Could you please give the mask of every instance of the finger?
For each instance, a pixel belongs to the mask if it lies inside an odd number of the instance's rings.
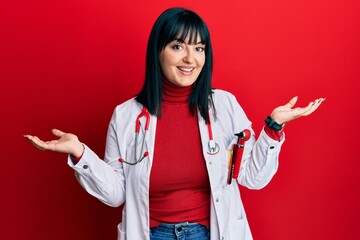
[[[23,136],[23,137],[30,141],[33,137],[32,135],[26,135],[28,134],[24,135]]]
[[[309,113],[313,113],[315,110],[319,109],[318,108],[325,99],[323,98],[319,98],[321,99],[317,99],[312,107],[309,111],[312,111]]]
[[[321,98],[318,98],[320,99],[316,99],[313,103],[312,101],[308,106],[307,108],[306,106],[306,111],[302,112],[304,113],[300,115],[303,116],[307,116],[314,112],[321,104],[325,99]]]
[[[296,104],[298,97],[299,96],[296,96],[292,98],[288,103],[283,106],[290,108],[291,108]]]
[[[48,145],[43,141],[36,136],[32,136],[31,139],[29,139],[32,144],[33,145],[37,148],[41,150],[48,150]]]
[[[35,136],[29,135],[24,135],[24,139],[25,138],[34,146],[39,149],[44,150],[40,145],[42,144],[39,142],[39,138]]]
[[[320,98],[319,101],[319,105],[327,99],[325,98]]]
[[[56,129],[52,129],[52,132],[55,136],[60,137],[61,137],[66,134],[67,133],[65,133],[60,130]]]

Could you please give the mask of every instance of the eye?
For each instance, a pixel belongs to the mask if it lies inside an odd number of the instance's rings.
[[[205,51],[205,47],[196,47],[196,51],[200,52],[204,52]]]
[[[183,47],[182,48],[181,44],[175,44],[171,47],[175,50],[181,50]]]

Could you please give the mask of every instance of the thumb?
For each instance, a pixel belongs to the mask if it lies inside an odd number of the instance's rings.
[[[58,137],[61,137],[66,134],[67,133],[65,133],[60,130],[56,129],[53,129],[51,130],[54,135]]]
[[[298,97],[299,96],[296,96],[292,98],[285,106],[291,108],[296,104]]]

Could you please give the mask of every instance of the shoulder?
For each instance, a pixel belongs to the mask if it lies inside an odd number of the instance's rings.
[[[238,104],[238,103],[235,96],[231,93],[227,91],[219,89],[213,89],[213,96],[214,104],[217,105],[221,105],[228,104],[232,105],[234,104]]]
[[[218,89],[214,89],[213,92],[213,98],[214,104],[216,111],[219,115],[224,114],[230,114],[231,116],[240,114],[241,116],[245,115],[245,113],[242,107],[237,100],[235,95],[227,91]]]
[[[113,113],[113,119],[116,119],[120,117],[123,119],[130,118],[132,118],[135,114],[136,116],[141,112],[142,108],[142,104],[141,104],[134,99],[136,98],[132,98],[116,106]]]
[[[120,104],[115,107],[115,111],[128,111],[132,110],[139,109],[141,110],[142,106],[140,103],[135,100],[135,98],[132,98]]]
[[[233,132],[238,132],[242,130],[251,126],[251,122],[247,117],[243,109],[236,99],[235,95],[227,91],[221,90],[215,89],[217,90],[213,90],[213,98],[214,104],[216,111],[218,122],[222,123],[227,126],[232,126]]]

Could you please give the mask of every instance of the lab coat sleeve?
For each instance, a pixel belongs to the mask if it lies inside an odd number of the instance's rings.
[[[242,185],[248,188],[253,189],[260,189],[266,186],[270,181],[275,174],[278,168],[279,162],[279,155],[281,146],[285,139],[284,134],[280,142],[275,140],[274,140],[267,135],[264,130],[262,130],[258,139],[255,142],[255,136],[253,135],[247,144],[249,145],[245,149],[241,167],[238,181]]]
[[[281,147],[285,139],[285,133],[279,141],[274,140],[267,135],[264,129],[262,129],[257,140],[256,140],[254,131],[253,131],[251,123],[248,119],[243,110],[235,99],[233,107],[234,112],[233,113],[237,122],[234,125],[234,132],[238,132],[248,128],[251,132],[251,138],[246,142],[238,180],[241,185],[251,189],[260,189],[266,186],[270,181],[276,172],[278,168],[279,155]]]
[[[80,161],[75,164],[71,161],[71,156],[68,157],[68,165],[74,169],[76,177],[81,186],[90,194],[109,206],[117,207],[124,203],[125,199],[125,180],[122,165],[118,162],[119,152],[118,141],[116,136],[115,113],[114,113],[109,126],[106,145],[105,160],[101,160],[88,146],[84,145],[85,147],[84,153]]]

